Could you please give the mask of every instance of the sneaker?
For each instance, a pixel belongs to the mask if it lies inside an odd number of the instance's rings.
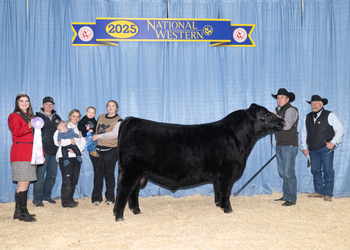
[[[44,205],[42,201],[33,201],[34,206],[37,207],[44,207]]]
[[[56,201],[50,198],[49,198],[45,200],[43,200],[43,202],[52,204],[56,204]]]
[[[92,203],[94,204],[92,205],[96,206],[100,205],[101,202],[100,201],[96,201]]]
[[[99,157],[100,155],[96,152],[90,152],[90,155],[94,157]]]
[[[106,205],[111,205],[115,202],[112,201],[106,201]]]

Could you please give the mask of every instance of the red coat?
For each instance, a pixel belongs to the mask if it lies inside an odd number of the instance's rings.
[[[31,161],[32,156],[33,142],[34,138],[32,132],[32,128],[29,128],[29,124],[25,122],[23,118],[19,114],[15,113],[10,113],[8,120],[9,127],[11,131],[13,144],[11,148],[10,159],[11,162],[22,161]]]

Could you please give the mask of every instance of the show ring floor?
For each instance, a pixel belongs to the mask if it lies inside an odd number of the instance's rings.
[[[62,208],[59,201],[54,205],[44,203],[45,207],[37,208],[28,200],[28,212],[36,214],[37,222],[27,223],[13,219],[14,203],[0,204],[0,249],[131,249],[139,250],[150,249],[178,249],[182,250],[199,249],[296,249],[350,249],[350,197],[344,198],[334,198],[330,203],[318,198],[308,198],[306,193],[298,195],[297,205],[288,207],[281,206],[282,202],[273,201],[282,195],[275,193],[271,195],[264,195],[231,197],[233,213],[226,214],[214,204],[214,197],[197,195],[179,198],[167,197],[156,197],[140,198],[140,208],[143,214],[135,215],[126,207],[124,215],[124,221],[116,222],[113,213],[113,206],[108,206],[104,203],[98,206],[93,206],[89,198],[78,199],[79,205],[75,208]]]

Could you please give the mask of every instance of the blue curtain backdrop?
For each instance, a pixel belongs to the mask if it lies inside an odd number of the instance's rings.
[[[350,196],[349,142],[348,137],[349,106],[350,50],[348,45],[350,38],[350,2],[346,0],[305,0],[302,13],[302,0],[103,0],[43,0],[29,1],[28,12],[24,0],[1,0],[0,5],[0,73],[1,131],[0,202],[13,202],[16,185],[12,181],[10,158],[11,135],[7,122],[8,115],[13,111],[15,97],[21,90],[29,94],[34,111],[39,111],[44,96],[52,96],[55,101],[55,110],[63,119],[67,119],[70,110],[77,107],[84,116],[86,107],[95,106],[98,114],[106,113],[106,103],[112,99],[117,100],[120,106],[119,114],[123,117],[134,116],[162,122],[185,124],[197,124],[218,120],[235,110],[248,108],[252,102],[273,110],[277,101],[270,96],[283,86],[297,95],[293,104],[299,109],[300,119],[298,128],[299,132],[306,114],[310,111],[310,105],[305,102],[315,93],[330,100],[326,108],[336,113],[346,130],[342,145],[335,151],[335,189],[333,194],[337,197]],[[163,18],[175,18],[231,19],[231,23],[255,24],[256,28],[251,35],[257,47],[215,48],[206,43],[182,42],[121,42],[118,47],[75,47],[71,45],[73,34],[71,22],[95,22],[96,17]],[[239,195],[269,194],[282,191],[282,181],[278,174],[275,159]],[[232,194],[248,181],[271,157],[270,137],[266,136],[258,141],[249,158],[243,177],[234,184]],[[170,195],[177,197],[194,194],[213,195],[212,185],[208,184],[172,192],[149,182],[145,189],[141,190],[140,195],[144,197],[152,195]],[[88,154],[84,152],[80,178],[75,197],[90,196],[92,191],[93,170]],[[312,174],[306,167],[306,158],[299,152],[296,163],[296,171],[298,183],[298,192],[313,192]],[[59,171],[51,198],[60,198],[61,175]],[[33,191],[30,185],[30,197]]]

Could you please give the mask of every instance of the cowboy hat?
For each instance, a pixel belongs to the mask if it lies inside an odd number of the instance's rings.
[[[280,88],[277,93],[278,94],[274,95],[272,93],[272,97],[276,99],[277,99],[277,96],[280,95],[284,95],[288,97],[289,98],[289,102],[293,102],[295,99],[295,94],[293,92],[289,92],[284,88]]]
[[[305,101],[310,104],[312,104],[310,103],[316,101],[320,101],[324,104],[322,105],[326,105],[328,102],[329,101],[325,98],[322,98],[318,95],[313,95],[311,99],[311,101]]]

